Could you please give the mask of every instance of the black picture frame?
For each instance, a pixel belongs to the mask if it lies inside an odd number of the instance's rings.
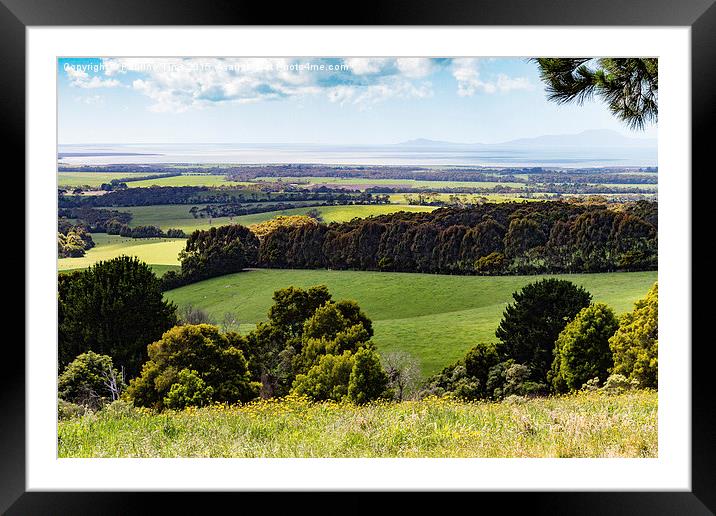
[[[0,0],[0,64],[0,93],[5,147],[20,157],[20,166],[24,166],[24,153],[25,117],[25,31],[28,26],[201,25],[365,25],[642,26],[682,26],[691,28],[692,129],[692,169],[709,174],[710,127],[716,110],[716,0],[545,0],[538,2],[527,0],[472,1],[462,0],[363,1],[349,9],[350,17],[340,13],[339,5],[325,6],[286,2],[278,8],[272,3],[220,0],[123,0]],[[711,377],[713,367],[708,359],[712,339],[692,339],[692,490],[688,492],[599,492],[469,493],[481,502],[496,502],[503,512],[523,508],[537,514],[713,514],[716,509],[716,433]],[[5,345],[6,361],[0,391],[0,510],[12,514],[128,514],[150,510],[145,497],[151,496],[168,511],[173,506],[186,513],[239,499],[245,509],[267,498],[259,493],[109,493],[25,492],[25,353],[19,346]],[[693,333],[708,317],[698,317],[707,309],[692,305]],[[329,494],[321,492],[321,506],[339,508]],[[311,493],[292,493],[292,503],[300,502]],[[357,501],[373,494],[353,493],[348,495]],[[271,495],[271,506],[278,501]],[[692,211],[693,223],[699,221]]]

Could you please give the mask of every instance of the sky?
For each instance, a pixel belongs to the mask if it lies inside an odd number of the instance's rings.
[[[373,145],[398,143],[419,138],[464,143],[497,143],[549,134],[574,134],[585,130],[608,129],[636,138],[657,138],[655,124],[642,131],[632,130],[615,118],[598,98],[581,105],[561,105],[548,101],[535,63],[521,58],[192,58],[58,58],[58,127],[60,144],[125,143],[292,143]]]

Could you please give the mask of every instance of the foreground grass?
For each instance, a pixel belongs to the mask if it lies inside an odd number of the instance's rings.
[[[495,332],[507,303],[512,302],[512,293],[542,277],[555,277],[571,281],[592,293],[594,300],[608,304],[619,314],[631,310],[634,302],[644,296],[657,278],[657,272],[586,274],[543,276],[498,276],[494,277],[357,271],[305,270],[278,270],[260,269],[210,279],[167,292],[165,297],[181,306],[190,304],[206,311],[218,323],[227,312],[233,314],[243,331],[249,331],[256,322],[266,320],[274,291],[289,286],[306,288],[313,285],[326,284],[334,299],[351,299],[356,301],[372,321],[375,333],[373,340],[381,353],[401,350],[419,359],[424,377],[435,373],[463,356],[467,350],[481,342],[495,341]]]
[[[331,403],[310,403],[304,400],[262,401],[235,407],[220,406],[159,414],[128,408],[103,411],[60,422],[58,429],[58,457],[461,457],[658,457],[657,393],[648,391],[638,391],[614,396],[595,393],[503,403],[465,402],[437,399],[359,406]]]

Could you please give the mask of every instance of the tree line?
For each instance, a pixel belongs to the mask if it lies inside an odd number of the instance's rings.
[[[103,195],[91,196],[70,196],[60,193],[58,199],[59,209],[86,208],[96,208],[189,204],[216,204],[235,205],[243,203],[312,201],[341,204],[379,204],[389,202],[385,196],[375,196],[370,193],[350,191],[344,189],[320,188],[313,190],[299,190],[280,192],[263,192],[246,188],[226,185],[213,187],[201,186],[156,186],[113,190]]]
[[[155,225],[146,225],[130,227],[129,223],[132,219],[131,213],[99,208],[61,208],[58,213],[59,217],[60,234],[68,235],[62,228],[67,227],[75,228],[75,233],[80,231],[91,240],[89,233],[106,233],[110,235],[118,235],[133,238],[154,238],[158,237],[177,238],[187,238],[183,230],[171,228],[165,231]],[[59,256],[63,257],[68,256],[60,251]],[[68,219],[73,219],[77,222],[70,223]]]
[[[503,203],[487,204],[465,208],[443,208],[427,213],[398,213],[326,225],[278,228],[260,241],[257,265],[270,268],[318,268],[462,274],[497,274],[599,272],[626,270],[652,270],[657,266],[657,204],[645,200],[616,209],[601,205],[579,205],[560,202]]]

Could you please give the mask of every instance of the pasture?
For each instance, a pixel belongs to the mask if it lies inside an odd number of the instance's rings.
[[[219,226],[231,224],[251,225],[268,220],[280,215],[305,215],[312,207],[297,208],[231,217],[207,218],[194,218],[189,211],[192,205],[164,205],[158,206],[123,207],[118,210],[132,213],[133,218],[129,226],[154,225],[164,230],[171,228],[183,229],[187,234],[198,229],[208,229],[213,226]],[[365,217],[386,214],[401,211],[432,211],[436,207],[389,204],[387,205],[345,205],[316,207],[325,222],[345,222],[357,217]]]
[[[245,272],[214,278],[169,291],[164,295],[179,306],[192,305],[207,311],[216,322],[220,322],[226,313],[232,313],[244,332],[250,331],[255,323],[266,319],[274,291],[289,286],[305,288],[325,283],[335,299],[351,299],[357,301],[373,323],[375,334],[373,338],[380,352],[405,351],[419,359],[424,377],[433,374],[462,357],[467,350],[479,343],[495,341],[494,333],[507,303],[512,302],[511,294],[540,276],[499,276],[495,277],[353,271],[256,269]],[[605,302],[618,313],[629,311],[636,300],[643,297],[657,278],[657,271],[647,272],[561,275],[551,276],[570,280],[591,292],[595,301]]]
[[[250,183],[235,181],[227,181],[225,175],[205,174],[182,174],[182,175],[163,178],[136,181],[126,184],[131,188],[157,186],[171,186],[175,187],[182,186],[239,186],[251,184]]]
[[[241,406],[219,406],[155,414],[118,402],[99,412],[58,422],[58,456],[62,458],[119,457],[239,457],[247,458],[310,457],[551,457],[624,457],[641,458],[658,456],[657,393],[652,391],[635,391],[613,396],[600,393],[580,393],[569,396],[505,402],[466,402],[432,398],[398,403],[377,403],[364,406],[332,403],[312,403],[296,398],[257,401]]]
[[[499,181],[499,176],[495,176],[497,181],[489,182],[459,181],[432,181],[405,179],[379,179],[312,176],[302,177],[288,177],[256,177],[253,182],[262,182],[273,183],[279,181],[304,185],[325,185],[330,187],[351,186],[355,189],[362,189],[374,186],[392,186],[407,187],[427,190],[439,188],[459,187],[482,188],[493,188],[497,186],[502,186],[523,189],[526,183],[505,182]]]
[[[93,233],[92,237],[96,245],[87,251],[83,257],[73,258],[58,258],[58,271],[85,268],[101,260],[106,260],[122,255],[135,256],[141,260],[153,266],[157,265],[164,266],[178,266],[178,253],[185,247],[185,239],[147,238],[137,239],[101,233]],[[166,268],[160,268],[156,271],[166,272]]]
[[[129,172],[118,172],[114,173],[96,172],[59,172],[57,176],[58,186],[74,187],[87,185],[93,187],[98,187],[104,183],[109,183],[111,180],[131,177],[132,175],[141,176],[147,175],[147,172],[139,172],[135,173]]]

